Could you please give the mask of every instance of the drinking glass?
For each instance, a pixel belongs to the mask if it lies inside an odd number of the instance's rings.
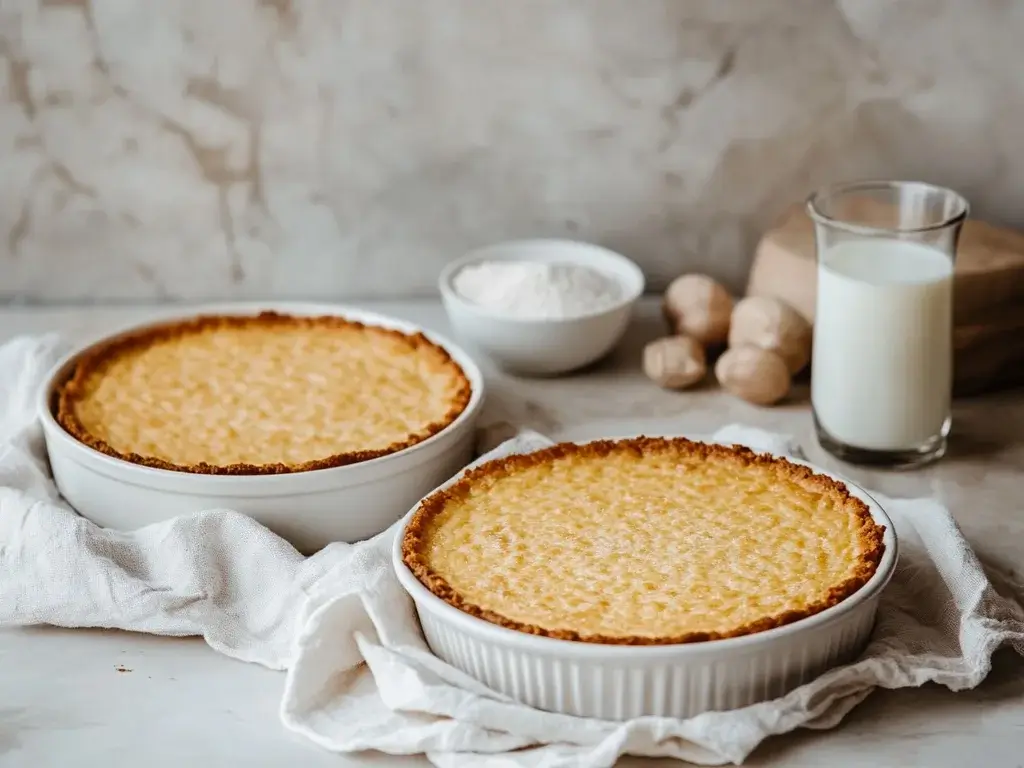
[[[811,195],[806,206],[814,223],[817,259],[817,290],[811,382],[813,415],[817,437],[823,448],[841,460],[856,464],[910,467],[934,461],[945,454],[950,427],[953,374],[953,272],[959,234],[969,208],[967,201],[953,190],[914,181],[865,181],[833,185]]]

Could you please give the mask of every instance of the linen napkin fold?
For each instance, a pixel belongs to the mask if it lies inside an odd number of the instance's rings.
[[[478,766],[556,768],[612,766],[622,754],[669,756],[702,764],[740,763],[764,738],[800,727],[829,728],[877,687],[900,688],[933,681],[955,690],[976,686],[990,670],[992,652],[1005,643],[1024,654],[1024,612],[1017,603],[996,593],[947,510],[934,501],[879,499],[895,523],[901,546],[901,563],[882,599],[871,644],[857,662],[831,671],[782,698],[730,712],[707,713],[690,719],[642,718],[622,724],[535,711],[494,692],[433,656],[422,639],[413,607],[393,573],[389,554],[398,525],[360,545],[334,544],[309,559],[247,517],[231,510],[204,510],[127,534],[99,529],[65,506],[49,478],[41,435],[32,409],[36,388],[60,349],[56,337],[18,338],[0,348],[0,574],[0,626],[46,623],[69,627],[105,627],[169,635],[201,635],[217,652],[287,671],[280,716],[287,727],[334,751],[378,750],[398,754],[424,754],[441,768]],[[780,454],[800,455],[791,439],[734,424],[713,437]],[[521,433],[483,458],[536,449],[551,442],[537,433]]]

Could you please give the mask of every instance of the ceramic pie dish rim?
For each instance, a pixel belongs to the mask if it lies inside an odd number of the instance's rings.
[[[43,378],[35,398],[37,413],[48,438],[58,438],[61,448],[74,452],[103,473],[116,473],[119,477],[134,476],[139,485],[150,487],[186,486],[199,487],[214,495],[233,495],[243,487],[259,484],[262,490],[280,489],[283,494],[293,493],[301,485],[319,485],[331,479],[330,486],[335,487],[342,477],[369,482],[389,464],[425,452],[475,420],[483,404],[485,393],[484,374],[468,353],[451,340],[414,322],[348,304],[283,301],[246,301],[196,304],[162,312],[156,311],[148,319],[119,326],[112,330],[76,343],[51,366]],[[420,333],[444,351],[458,365],[470,386],[469,398],[461,412],[443,428],[426,438],[400,450],[362,461],[308,470],[270,474],[227,474],[195,473],[144,465],[102,452],[75,437],[58,420],[53,410],[54,399],[59,386],[73,373],[75,361],[81,356],[120,337],[136,334],[150,328],[186,321],[201,315],[257,315],[261,310],[301,316],[331,315],[366,324],[411,334]]]
[[[394,454],[423,442],[451,425],[469,405],[473,387],[469,376],[446,348],[432,340],[421,331],[412,332],[360,321],[348,316],[322,313],[307,316],[264,310],[257,313],[202,312],[189,317],[154,323],[113,335],[91,345],[70,360],[65,370],[71,374],[50,389],[51,413],[60,427],[80,442],[104,454],[133,464],[191,474],[251,476],[256,475],[291,474],[357,464]],[[265,327],[272,332],[275,326],[303,320],[312,328],[368,329],[380,334],[400,337],[412,347],[427,346],[440,355],[440,363],[454,371],[459,386],[442,419],[425,423],[399,440],[377,449],[344,451],[291,464],[234,462],[230,464],[180,463],[150,455],[119,450],[90,430],[82,421],[75,406],[80,403],[89,377],[120,355],[167,340],[182,340],[209,330]]]
[[[392,566],[400,583],[418,609],[428,610],[435,619],[461,631],[470,633],[484,641],[524,651],[579,660],[602,660],[615,661],[716,656],[738,650],[767,645],[832,622],[853,611],[879,594],[892,578],[899,555],[897,536],[892,522],[882,506],[863,487],[844,476],[806,460],[767,453],[808,468],[846,486],[849,492],[867,505],[874,521],[885,528],[883,535],[884,551],[872,576],[857,590],[839,602],[821,611],[786,624],[757,632],[732,637],[687,643],[634,645],[582,642],[526,633],[489,622],[458,609],[430,591],[405,564],[402,549],[405,531],[419,504],[409,510],[399,523],[392,546]],[[441,486],[438,491],[455,483],[462,476],[461,472]],[[572,442],[581,445],[599,440],[585,440]],[[693,438],[682,435],[663,435],[669,437]],[[710,440],[701,440],[710,444],[720,444]]]

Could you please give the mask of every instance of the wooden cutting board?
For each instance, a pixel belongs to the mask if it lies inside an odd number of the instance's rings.
[[[968,220],[961,231],[954,276],[954,300],[955,390],[957,395],[969,395],[1024,385],[1024,233],[999,227],[977,220]],[[747,286],[747,295],[770,296],[786,301],[813,323],[816,285],[815,247],[813,225],[802,205],[795,205],[764,236],[757,247]]]

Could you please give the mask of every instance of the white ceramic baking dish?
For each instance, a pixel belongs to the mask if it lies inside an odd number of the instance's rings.
[[[207,509],[226,508],[243,512],[283,537],[304,553],[313,552],[334,541],[354,542],[373,536],[393,523],[423,496],[465,466],[473,458],[475,422],[484,399],[484,382],[479,368],[467,354],[446,339],[408,322],[345,306],[299,303],[245,304],[197,307],[175,316],[161,316],[158,321],[135,326],[74,350],[54,366],[38,396],[38,408],[54,478],[63,497],[83,516],[104,527],[128,531],[180,515]],[[201,314],[255,314],[266,309],[294,315],[337,315],[361,322],[411,333],[420,332],[445,349],[462,368],[471,384],[472,395],[466,408],[451,425],[423,442],[393,454],[352,465],[291,474],[238,476],[201,475],[145,467],[102,454],[73,438],[56,422],[52,410],[54,388],[67,378],[77,357],[97,343],[148,327]]]
[[[481,620],[454,608],[428,591],[402,561],[401,542],[412,511],[403,521],[393,547],[393,563],[400,582],[413,599],[427,643],[436,656],[511,698],[542,710],[610,720],[627,720],[642,716],[691,717],[704,712],[730,710],[779,697],[830,668],[852,660],[866,644],[873,627],[880,595],[892,576],[897,559],[897,541],[891,521],[875,500],[848,480],[806,462],[798,462],[844,483],[853,495],[867,503],[877,523],[885,526],[885,551],[875,575],[859,591],[837,605],[811,617],[761,633],[704,643],[652,646],[619,646],[566,641],[518,632]]]

